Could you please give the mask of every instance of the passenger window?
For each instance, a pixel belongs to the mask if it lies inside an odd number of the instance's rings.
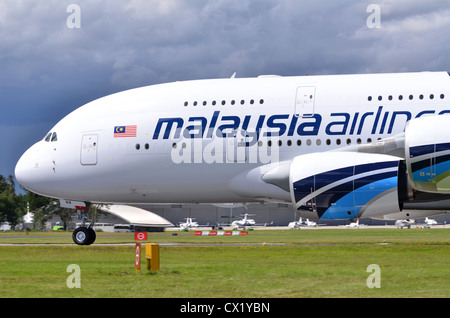
[[[54,131],[51,138],[51,142],[54,142],[58,140],[57,137],[56,131],[55,133]]]

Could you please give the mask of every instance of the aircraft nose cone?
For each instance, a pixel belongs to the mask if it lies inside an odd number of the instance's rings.
[[[15,169],[15,175],[16,179],[21,186],[31,191],[36,184],[38,176],[39,164],[36,160],[38,157],[38,151],[36,145],[27,150],[21,157],[17,163]]]

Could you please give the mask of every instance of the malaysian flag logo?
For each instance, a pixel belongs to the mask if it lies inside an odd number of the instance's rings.
[[[115,126],[114,129],[114,136],[115,138],[120,137],[136,137],[137,135],[137,125],[128,125],[126,126]]]

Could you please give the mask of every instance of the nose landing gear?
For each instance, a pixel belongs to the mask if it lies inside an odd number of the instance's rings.
[[[93,244],[96,238],[96,234],[92,227],[94,223],[88,216],[88,212],[90,205],[90,203],[80,201],[64,200],[60,199],[60,208],[75,209],[77,212],[77,216],[78,220],[81,220],[81,226],[75,229],[72,236],[73,241],[78,245],[89,245]],[[87,220],[90,224],[85,225]]]
[[[81,226],[74,230],[72,237],[73,241],[78,245],[89,245],[93,244],[96,238],[96,234],[94,230],[92,228],[88,227]]]
[[[86,210],[81,210],[77,211],[77,216],[81,221],[81,226],[75,229],[73,232],[72,238],[74,242],[78,245],[89,245],[93,244],[96,238],[96,234],[95,231],[90,227],[94,224],[93,223],[87,216],[87,214]],[[87,225],[86,226],[86,221],[87,221],[91,222]]]

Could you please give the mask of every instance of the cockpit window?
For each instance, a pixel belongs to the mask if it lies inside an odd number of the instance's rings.
[[[46,136],[44,140],[47,142],[54,142],[58,140],[57,137],[57,133],[55,132],[49,132]]]
[[[45,141],[48,142],[50,141],[52,135],[51,131],[50,134],[49,132],[45,138]]]

